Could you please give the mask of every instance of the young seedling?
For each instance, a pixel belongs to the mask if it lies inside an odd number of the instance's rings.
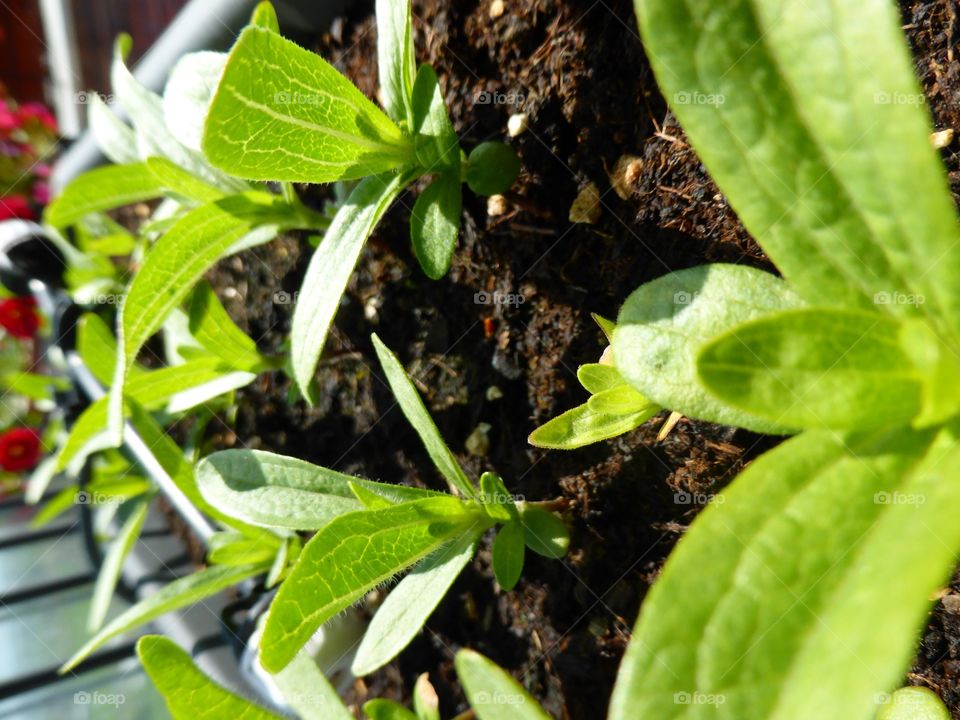
[[[209,678],[193,661],[190,655],[170,640],[161,636],[149,635],[138,640],[137,653],[146,672],[165,701],[173,720],[194,720],[198,717],[207,717],[210,708],[215,707],[219,717],[237,717],[246,720],[279,720],[283,717],[222,687]],[[456,669],[476,717],[482,720],[551,720],[533,698],[510,676],[486,657],[470,650],[461,650],[455,657]],[[272,677],[281,695],[300,720],[353,720],[353,716],[311,658],[302,652],[281,672]],[[364,704],[363,711],[367,720],[441,720],[436,692],[425,674],[420,676],[414,688],[414,707],[412,711],[394,701],[375,699]],[[470,714],[457,716],[466,719]]]
[[[267,617],[260,648],[262,665],[274,673],[284,668],[322,624],[404,570],[417,565],[390,593],[374,616],[354,659],[352,670],[357,675],[368,674],[392,659],[413,639],[473,555],[477,540],[491,527],[502,526],[494,542],[493,563],[497,580],[504,589],[511,589],[519,579],[526,549],[551,558],[561,558],[570,544],[564,523],[543,504],[516,501],[495,472],[484,473],[478,486],[470,480],[442,438],[416,390],[395,356],[373,335],[374,346],[388,382],[403,413],[419,435],[437,469],[450,485],[452,494],[369,481],[290,458],[259,451],[229,450],[212,454],[201,462],[196,475],[200,491],[210,504],[237,521],[278,531],[303,530],[316,532],[281,585]]]
[[[147,252],[124,297],[117,322],[118,358],[110,384],[109,425],[114,445],[121,439],[124,395],[130,395],[127,376],[141,348],[188,297],[194,285],[215,262],[225,256],[268,241],[285,229],[323,230],[329,222],[326,216],[308,209],[293,194],[273,195],[263,184],[244,181],[211,166],[199,151],[202,130],[213,90],[226,62],[226,54],[205,52],[185,55],[171,73],[163,98],[141,86],[124,64],[131,42],[125,35],[116,42],[111,77],[116,98],[133,122],[132,128],[120,120],[95,93],[88,96],[91,128],[105,154],[117,164],[94,169],[73,180],[46,210],[45,221],[54,228],[99,228],[96,239],[99,253],[70,250],[71,269],[80,275],[74,279],[75,291],[111,287],[117,280],[101,253],[117,250],[117,242],[131,244],[130,252]],[[102,217],[102,213],[122,205],[162,198],[150,221],[140,229],[141,238],[132,239]]]
[[[578,381],[591,395],[588,402],[570,410],[551,420],[535,430],[528,439],[531,444],[541,448],[570,450],[623,434],[638,427],[662,410],[639,393],[621,375],[613,364],[609,345],[599,362],[580,366],[577,372]],[[594,315],[608,341],[612,339],[614,323]]]
[[[677,717],[687,703],[705,717],[874,720],[876,697],[902,678],[929,610],[929,597],[954,568],[960,537],[954,509],[960,504],[960,232],[938,160],[928,143],[929,128],[895,7],[883,0],[856,3],[636,0],[642,35],[659,82],[693,145],[743,221],[786,279],[737,266],[713,265],[677,272],[642,286],[625,302],[611,342],[617,371],[646,399],[690,417],[795,437],[758,459],[694,522],[646,598],[612,697],[610,718]],[[891,592],[890,568],[896,568],[896,592]]]
[[[394,199],[414,181],[427,175],[433,179],[414,204],[410,225],[413,250],[426,275],[436,280],[447,273],[459,232],[463,181],[480,196],[505,192],[519,172],[519,160],[510,148],[498,142],[483,142],[465,158],[450,122],[434,70],[429,65],[415,66],[410,0],[377,0],[379,85],[385,109],[381,110],[322,58],[281,37],[268,4],[259,11],[269,22],[256,21],[241,33],[228,59],[207,116],[202,145],[206,158],[219,169],[248,180],[314,183],[361,180],[338,211],[310,263],[294,313],[292,335],[293,370],[302,393],[308,397],[316,365],[342,295],[365,242]]]

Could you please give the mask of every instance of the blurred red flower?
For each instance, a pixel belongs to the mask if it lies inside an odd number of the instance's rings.
[[[21,126],[21,118],[4,103],[0,100],[0,132],[10,132],[17,129]]]
[[[0,221],[17,218],[22,219],[34,219],[34,213],[27,200],[23,195],[13,195],[0,198]]]
[[[31,469],[37,464],[40,452],[40,437],[37,431],[31,428],[14,428],[0,435],[0,469],[9,472],[18,472]]]
[[[22,123],[26,123],[30,121],[36,121],[54,133],[57,131],[57,122],[50,110],[46,106],[41,103],[35,102],[27,102],[20,106],[18,112],[18,117]]]
[[[12,336],[23,339],[32,338],[35,334],[40,325],[40,319],[36,309],[36,301],[31,297],[16,297],[0,300],[0,325]]]

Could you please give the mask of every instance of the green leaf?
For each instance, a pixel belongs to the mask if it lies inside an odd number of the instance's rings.
[[[117,432],[126,371],[150,336],[160,328],[170,312],[182,302],[202,275],[256,227],[257,240],[264,243],[276,235],[281,219],[273,209],[273,197],[252,192],[224,198],[191,211],[157,241],[134,278],[121,308],[119,324],[119,357],[111,387],[110,417],[112,429]]]
[[[610,720],[640,717],[687,718],[691,704],[710,708],[712,717],[800,720],[823,717],[872,720],[877,712],[875,697],[900,681],[915,653],[915,638],[928,616],[930,594],[947,579],[953,567],[960,538],[954,510],[960,500],[960,485],[952,481],[960,467],[960,447],[952,435],[943,432],[931,445],[932,433],[905,431],[842,436],[830,431],[809,431],[756,460],[720,497],[700,514],[671,557],[647,597],[620,672],[611,705]]]
[[[912,686],[899,689],[890,696],[885,698],[876,720],[950,720],[951,716],[949,712],[938,695],[928,688],[920,686]]]
[[[416,389],[397,358],[374,333],[371,338],[378,357],[394,396],[404,415],[418,434],[435,466],[451,485],[467,498],[476,498],[476,489],[465,473],[454,455],[442,438],[435,424]]]
[[[392,589],[374,615],[365,632],[351,666],[351,672],[358,677],[370,674],[394,659],[416,636],[474,555],[478,533],[466,533],[457,540],[437,550],[425,559]]]
[[[45,503],[31,520],[30,527],[33,529],[42,527],[76,504],[77,489],[72,486],[64,489],[59,492]]]
[[[960,245],[953,202],[947,190],[943,168],[929,142],[930,120],[903,35],[899,10],[889,2],[839,3],[829,0],[795,3],[748,0],[693,0],[681,3],[635,0],[643,40],[660,85],[700,157],[743,222],[795,288],[811,304],[866,307],[897,295],[919,295],[921,304],[890,302],[883,309],[900,314],[928,313],[956,332],[960,319]]]
[[[191,334],[210,352],[219,357],[228,365],[236,369],[254,372],[264,364],[265,360],[258,350],[255,342],[236,326],[222,305],[209,283],[201,282],[194,291],[189,310],[189,326]]]
[[[455,663],[458,675],[468,700],[479,720],[551,720],[550,717],[516,680],[486,657],[469,649],[459,650],[455,657]]]
[[[565,556],[569,547],[569,534],[565,524],[556,514],[532,505],[524,505],[521,510],[521,522],[523,526],[526,545],[534,552],[550,559],[559,559]]]
[[[207,118],[203,142],[204,154],[214,165],[239,177],[257,180],[321,183],[360,178],[394,170],[413,162],[413,142],[345,77],[316,55],[262,27],[250,26],[242,32],[231,53]]]
[[[377,494],[351,481],[349,485],[351,492],[365,509],[379,509],[388,507],[394,504]]]
[[[321,671],[312,657],[305,651],[297,654],[284,670],[273,676],[273,680],[286,702],[297,714],[300,720],[353,720],[353,716],[346,708],[333,687]]]
[[[53,399],[53,389],[63,390],[69,388],[69,381],[64,378],[47,375],[36,374],[27,372],[13,372],[2,375],[2,384],[8,393],[18,394],[35,401],[49,401]]]
[[[181,143],[191,150],[200,153],[206,116],[227,61],[227,53],[203,51],[184,54],[174,65],[166,85],[162,101],[163,116],[167,129]]]
[[[475,532],[487,522],[481,511],[454,498],[437,497],[378,510],[352,512],[336,518],[322,528],[306,545],[297,564],[279,590],[268,615],[261,644],[262,664],[270,673],[281,670],[323,623],[358,600],[368,591],[464,533]]]
[[[251,17],[250,24],[270,30],[276,33],[280,33],[279,24],[276,12],[272,4],[269,0],[264,0],[257,4]]]
[[[523,568],[525,551],[525,527],[518,522],[510,522],[501,527],[495,538],[492,551],[492,562],[495,576],[497,581],[504,591],[511,591],[518,581]]]
[[[363,711],[369,720],[418,720],[416,715],[412,711],[393,701],[378,698],[367,702],[363,706]]]
[[[90,640],[60,668],[59,673],[65,673],[75,667],[90,654],[112,638],[129,631],[173,610],[190,605],[213,595],[246,579],[262,573],[267,569],[263,564],[236,566],[214,566],[188,575],[172,582],[145,598],[113,620]]]
[[[233,449],[214,453],[201,460],[197,467],[196,476],[199,490],[208,502],[230,516],[258,526],[302,530],[317,530],[339,515],[363,509],[349,486],[353,483],[391,503],[403,502],[443,496],[438,493],[404,486],[372,482],[347,475],[294,458],[255,450]]]
[[[888,316],[857,311],[822,309],[799,309],[768,315],[736,327],[703,346],[696,365],[705,388],[727,404],[779,425],[808,428],[867,429],[908,425],[922,410],[923,377],[906,352],[901,339],[902,323]]]
[[[110,161],[118,165],[134,163],[139,160],[136,143],[136,136],[132,128],[122,121],[118,116],[103,100],[97,92],[89,92],[84,94],[88,104],[87,113],[88,125],[99,148]]]
[[[509,492],[500,476],[491,472],[485,472],[481,475],[480,484],[481,492],[480,499],[488,515],[493,519],[499,522],[508,522],[518,519],[519,515],[514,498]]]
[[[712,264],[675,272],[643,285],[630,295],[620,312],[612,344],[617,369],[628,382],[652,402],[688,417],[770,433],[786,433],[795,428],[756,417],[720,402],[705,390],[699,382],[696,369],[696,358],[700,348],[705,342],[740,324],[772,312],[796,308],[802,304],[785,282],[767,273],[742,266],[719,264]]]
[[[199,179],[187,171],[181,168],[165,158],[159,157],[151,157],[146,160],[147,167],[167,192],[185,200],[202,203],[213,202],[225,196],[224,192],[218,188]]]
[[[460,175],[460,150],[458,138],[451,123],[435,72],[431,66],[424,64],[418,70],[413,88],[412,109],[417,159],[426,172],[441,169],[445,170],[457,184],[458,189],[461,182]]]
[[[581,365],[578,369],[577,374],[578,380],[583,387],[592,394],[596,394],[608,390],[625,385],[626,381],[615,366],[597,363]]]
[[[652,403],[641,411],[625,414],[612,414],[595,411],[586,403],[555,417],[532,432],[527,441],[534,446],[551,449],[568,450],[579,448],[596,442],[615,437],[635,429],[660,412],[662,408]]]
[[[459,233],[462,197],[460,180],[457,174],[445,173],[436,178],[419,196],[412,211],[410,222],[411,239],[415,254],[426,275],[435,280],[444,276],[448,271]]]
[[[396,122],[406,121],[408,125],[412,125],[411,97],[413,92],[415,68],[410,0],[376,0],[376,19],[378,35],[377,49],[378,53],[379,83],[384,105],[388,115]]]
[[[202,672],[192,660],[190,655],[168,638],[155,635],[146,635],[137,641],[137,653],[146,672],[164,699],[173,720],[214,720],[220,718],[230,718],[234,720],[281,720],[279,716],[227,690],[214,682]]]
[[[46,209],[44,220],[55,228],[65,228],[78,222],[87,215],[155,198],[163,193],[163,185],[144,163],[132,163],[124,165],[110,165],[94,169],[82,174],[68,184],[61,195]]]
[[[302,543],[298,536],[294,536],[286,537],[275,555],[274,560],[268,573],[264,584],[267,589],[273,588],[286,577],[288,566],[294,562],[299,553],[302,548]]]
[[[149,510],[149,501],[145,500],[138,502],[111,543],[98,573],[91,600],[87,623],[88,632],[93,633],[100,629],[106,617],[116,586],[121,574],[124,561],[138,539]]]
[[[607,414],[622,415],[640,412],[647,410],[651,404],[644,396],[627,384],[596,393],[588,399],[588,405],[591,410],[599,414]]]
[[[613,335],[615,330],[615,323],[612,321],[596,313],[591,313],[591,317],[601,330],[608,342],[612,342]]]
[[[250,537],[239,532],[230,531],[216,533],[209,539],[207,559],[210,564],[235,566],[255,563],[260,564],[271,564],[280,548],[281,538],[275,537],[273,543],[265,543],[262,536]]]
[[[501,142],[492,141],[482,143],[472,150],[467,160],[466,181],[472,191],[478,195],[488,196],[506,192],[512,185],[518,175],[521,166],[520,161],[513,149]]]
[[[410,178],[402,175],[384,175],[367,178],[358,184],[338,211],[319,246],[311,258],[294,312],[291,333],[291,357],[295,377],[302,393],[309,398],[309,388],[331,324],[339,307],[340,301],[364,244],[378,222]]]
[[[417,679],[413,692],[413,701],[415,713],[418,720],[441,720],[439,709],[439,699],[436,690],[430,682],[429,677],[427,673],[422,673]]]

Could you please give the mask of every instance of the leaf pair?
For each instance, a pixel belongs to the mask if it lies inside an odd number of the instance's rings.
[[[597,363],[582,365],[577,372],[578,381],[591,395],[588,402],[563,413],[535,430],[527,440],[533,445],[544,448],[569,450],[621,435],[639,426],[661,411],[660,407],[648,400],[630,385],[624,379],[613,365]]]

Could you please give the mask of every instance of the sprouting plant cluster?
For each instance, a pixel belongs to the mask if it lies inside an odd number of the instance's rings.
[[[894,10],[888,2],[636,0],[641,33],[665,97],[724,97],[725,102],[675,102],[674,111],[710,173],[783,277],[740,265],[714,264],[682,270],[643,284],[627,298],[615,322],[597,318],[609,346],[576,374],[590,398],[540,427],[529,438],[538,447],[571,450],[625,433],[669,410],[665,431],[683,417],[791,438],[756,460],[696,519],[644,602],[610,704],[609,719],[668,718],[893,720],[947,715],[932,694],[911,687],[877,700],[901,681],[933,594],[954,565],[960,543],[960,424],[960,230],[920,106],[881,99],[920,96]],[[473,478],[449,448],[399,359],[374,334],[372,341],[386,383],[447,486],[445,491],[376,481],[260,450],[203,451],[206,423],[236,408],[236,392],[266,372],[286,372],[309,403],[317,400],[316,365],[363,245],[399,194],[416,183],[422,189],[410,214],[410,243],[427,278],[443,278],[456,251],[464,185],[480,196],[505,192],[517,177],[520,162],[508,145],[493,141],[462,151],[433,68],[415,63],[410,0],[376,1],[381,108],[323,59],[284,38],[270,3],[261,3],[229,53],[188,54],[174,68],[162,97],[144,88],[126,68],[129,38],[117,41],[111,83],[130,124],[92,95],[89,125],[111,164],[77,177],[47,209],[44,219],[68,262],[67,286],[75,302],[90,308],[78,325],[77,352],[107,392],[66,428],[53,425],[43,439],[56,450],[32,472],[26,497],[37,503],[58,475],[90,474],[83,490],[111,529],[87,620],[91,638],[62,668],[73,669],[109,640],[251,578],[275,594],[255,635],[259,662],[294,712],[309,720],[345,720],[351,716],[310,655],[309,643],[328,622],[398,577],[361,637],[349,670],[362,677],[390,663],[413,640],[474,557],[482,536],[493,531],[491,565],[504,592],[518,585],[528,552],[560,561],[571,545],[561,503],[519,500],[493,468]],[[134,431],[186,499],[216,524],[203,569],[172,582],[108,622],[108,605],[158,489],[118,448]],[[235,323],[204,276],[218,261],[297,229],[316,247],[295,304],[287,354],[268,355]],[[214,683],[170,639],[145,635],[137,647],[144,666],[176,719],[201,716],[214,705],[224,717],[280,717]],[[543,720],[549,716],[508,673],[472,650],[459,650],[454,663],[466,697],[480,720]],[[424,675],[413,690],[413,708],[375,699],[362,707],[370,720],[440,720],[437,694]],[[39,375],[6,373],[10,390],[49,403],[56,387]],[[337,183],[339,200],[319,209],[301,200],[294,183]],[[35,519],[42,525],[77,502],[75,486],[49,497]],[[135,230],[118,223],[108,211],[145,202],[150,210]],[[174,442],[165,429],[186,416],[193,420],[185,448]]]

